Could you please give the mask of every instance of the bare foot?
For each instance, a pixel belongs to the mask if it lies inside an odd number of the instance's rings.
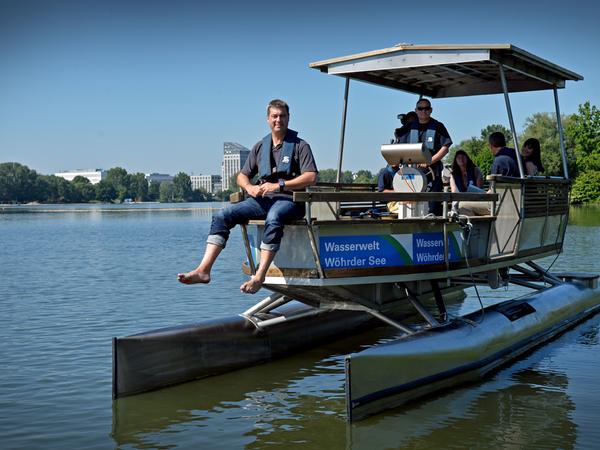
[[[202,272],[197,269],[186,273],[180,273],[177,275],[178,281],[184,284],[197,284],[199,283],[206,284],[210,282],[210,274],[208,273]]]
[[[240,290],[245,293],[252,294],[256,293],[257,291],[261,289],[263,281],[255,277],[252,277],[251,279],[244,283],[240,286]]]

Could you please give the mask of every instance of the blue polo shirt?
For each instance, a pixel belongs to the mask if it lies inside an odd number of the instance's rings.
[[[492,164],[491,170],[491,174],[515,177],[520,177],[520,176],[515,150],[507,147],[503,147],[494,157]]]

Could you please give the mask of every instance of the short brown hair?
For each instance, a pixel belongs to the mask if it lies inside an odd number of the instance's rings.
[[[490,145],[496,148],[505,147],[506,145],[506,140],[504,135],[502,132],[496,131],[498,132],[494,132],[489,136],[488,141]]]
[[[429,99],[425,98],[421,98],[417,101],[416,106],[417,108],[420,102],[426,102],[428,103],[428,107],[431,108],[432,106],[431,101]]]
[[[289,108],[288,104],[284,101],[280,99],[274,99],[269,102],[269,103],[267,107],[267,115],[269,115],[270,111],[271,108],[284,109],[285,109],[288,115],[289,115]]]

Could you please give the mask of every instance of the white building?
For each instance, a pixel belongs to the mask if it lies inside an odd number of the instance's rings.
[[[147,180],[148,184],[157,183],[159,184],[163,182],[172,183],[174,178],[173,176],[166,174],[153,173],[149,174],[145,174],[145,179]]]
[[[191,175],[190,178],[193,191],[194,190],[201,189],[209,193],[216,193],[221,191],[221,175]]]
[[[77,169],[79,170],[66,171],[53,174],[58,177],[62,177],[68,181],[72,181],[75,177],[80,176],[88,179],[91,184],[97,184],[102,180],[106,179],[107,175],[107,171],[99,169],[91,170],[93,169],[85,170],[81,170]]]
[[[224,156],[222,164],[222,189],[226,190],[230,189],[230,181],[231,177],[239,172],[245,163],[249,155],[250,150],[240,144],[231,142],[224,142]]]

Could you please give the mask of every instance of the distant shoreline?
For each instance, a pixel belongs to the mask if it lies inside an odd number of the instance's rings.
[[[39,203],[17,204],[0,204],[0,213],[17,213],[21,212],[38,213],[69,213],[114,212],[118,213],[127,212],[165,212],[188,211],[214,211],[222,209],[222,202],[201,202],[179,203],[139,202],[137,203],[123,203],[119,204],[107,203],[65,203],[49,204]]]

